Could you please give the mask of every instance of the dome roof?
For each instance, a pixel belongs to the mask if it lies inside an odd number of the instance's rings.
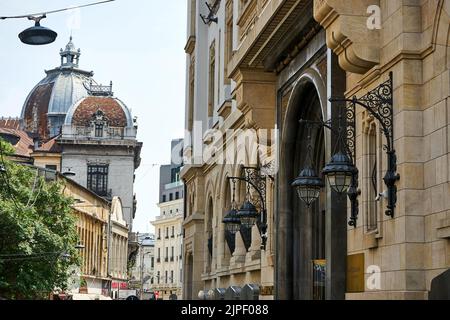
[[[133,120],[130,111],[122,101],[114,97],[89,96],[82,99],[73,105],[68,112],[65,121],[65,125],[86,126],[90,126],[94,115],[101,111],[102,115],[108,121],[108,125],[112,127],[133,127]]]
[[[61,66],[46,72],[47,76],[36,85],[30,93],[24,103],[21,114],[22,126],[24,130],[31,132],[38,133],[41,138],[49,138],[58,134],[63,123],[66,113],[73,104],[80,99],[89,95],[88,89],[93,80],[93,72],[89,72],[78,69],[80,50],[76,51],[71,39],[67,45],[66,50],[60,52],[61,58]]]

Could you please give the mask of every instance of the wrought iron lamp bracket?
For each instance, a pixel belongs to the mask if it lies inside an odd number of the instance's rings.
[[[267,221],[266,198],[266,175],[263,175],[260,168],[242,166],[242,168],[244,175],[243,177],[227,177],[228,180],[233,181],[242,181],[247,183],[257,192],[258,196],[257,203],[261,207],[260,220],[258,225],[262,240],[261,247],[264,251],[266,249],[267,237],[267,228],[268,230]],[[272,176],[267,175],[268,178]]]
[[[205,25],[206,24],[210,24],[212,22],[218,23],[218,19],[215,15],[216,7],[218,5],[217,1],[212,7],[208,2],[205,2],[206,5],[209,11],[208,17],[202,14],[200,14],[200,16]]]
[[[356,146],[355,142],[356,130],[356,106],[362,107],[379,122],[382,131],[386,139],[386,145],[383,146],[387,154],[388,165],[386,173],[383,179],[388,190],[387,201],[388,199],[387,209],[385,213],[387,216],[394,217],[394,210],[396,206],[397,198],[397,191],[396,182],[401,178],[397,171],[397,159],[396,152],[394,148],[394,139],[393,88],[393,73],[390,72],[388,80],[359,99],[355,95],[352,99],[338,98],[330,98],[329,102],[346,103],[347,133],[347,146],[352,152],[353,160],[356,165]],[[352,211],[352,216],[350,224],[356,226],[356,220]],[[357,187],[353,191],[357,191],[358,176],[353,179]],[[353,194],[349,194],[350,199],[355,198],[356,202],[357,195]]]

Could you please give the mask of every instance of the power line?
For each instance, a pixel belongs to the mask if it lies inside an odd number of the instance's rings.
[[[111,2],[116,0],[106,0],[104,1],[103,1],[76,6],[73,6],[61,9],[54,10],[36,13],[22,15],[12,16],[4,16],[0,17],[0,20],[10,19],[21,18],[26,18],[35,16],[39,16],[49,14],[80,8],[96,5]]]

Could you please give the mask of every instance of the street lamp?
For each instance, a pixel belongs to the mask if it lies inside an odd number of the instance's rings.
[[[49,28],[43,27],[40,25],[40,21],[45,18],[49,14],[80,8],[111,2],[116,0],[106,0],[78,6],[73,6],[61,9],[37,13],[13,16],[0,16],[0,20],[11,19],[15,19],[26,18],[35,22],[35,25],[23,31],[19,35],[19,39],[24,43],[30,45],[45,45],[54,42],[57,36],[57,33]]]
[[[358,100],[355,96],[351,99],[339,98],[330,98],[329,102],[345,103],[345,127],[341,122],[342,115],[340,111],[338,131],[332,125],[332,119],[324,122],[318,121],[300,120],[300,123],[306,123],[309,127],[314,125],[328,129],[338,136],[337,145],[339,149],[332,157],[330,161],[324,168],[322,172],[327,178],[331,188],[338,193],[347,193],[351,203],[351,216],[349,225],[355,227],[358,215],[358,197],[360,193],[358,189],[358,170],[356,166],[356,106],[359,105],[369,112],[380,124],[386,140],[385,150],[387,154],[388,168],[383,179],[388,189],[387,195],[388,203],[385,215],[393,217],[397,199],[397,191],[396,182],[401,178],[397,171],[397,159],[394,147],[393,124],[393,75],[391,71],[388,80]],[[299,190],[299,196],[306,204],[310,200],[314,201],[319,197],[314,191],[313,185],[319,185],[316,174],[308,166],[291,185]],[[304,197],[305,193],[312,192],[312,198]],[[310,147],[309,143],[308,152]]]
[[[241,226],[249,228],[259,221],[259,227],[262,241],[261,248],[265,251],[267,239],[267,222],[266,199],[266,176],[270,176],[261,173],[261,168],[243,167],[244,176],[240,177],[228,177],[227,179],[233,183],[233,196],[232,209],[228,211],[223,220],[226,229],[234,234],[235,234],[239,231]],[[242,181],[247,183],[247,190],[246,199],[240,209],[236,213],[235,205],[233,206],[235,195],[235,185],[236,181]],[[251,201],[250,186],[258,193],[261,208],[261,212],[258,211],[255,205]]]
[[[71,171],[71,168],[68,168],[68,170],[63,172],[62,173],[63,176],[67,177],[71,177],[76,176],[76,173]]]
[[[29,28],[23,31],[19,35],[19,39],[24,43],[30,45],[42,45],[49,44],[55,41],[57,34],[56,32],[48,28],[44,27],[40,25],[40,21],[46,17],[45,13],[44,15],[37,17],[32,16],[28,17],[29,20],[33,20],[35,22],[35,26]]]
[[[235,199],[235,195],[236,181],[234,178],[232,181],[233,185],[233,189],[231,207],[229,211],[227,212],[222,221],[225,225],[225,229],[229,232],[234,235],[239,231],[241,226],[241,222],[238,215],[238,210],[236,209],[237,205]]]
[[[327,177],[330,187],[335,191],[340,194],[347,192],[351,185],[353,177],[357,170],[350,159],[348,155],[340,151],[331,158],[331,162],[327,164],[321,172]]]
[[[309,207],[319,198],[321,189],[325,186],[321,178],[319,178],[316,172],[313,167],[312,155],[311,132],[311,127],[312,126],[308,125],[308,142],[307,153],[306,157],[307,163],[306,167],[302,170],[300,174],[295,180],[292,185],[297,191],[299,198]]]

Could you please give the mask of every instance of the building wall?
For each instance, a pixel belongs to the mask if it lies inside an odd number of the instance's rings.
[[[77,145],[65,145],[62,157],[62,170],[70,169],[77,174],[71,178],[78,183],[86,187],[87,185],[87,172],[88,164],[109,164],[108,179],[108,188],[112,191],[111,196],[117,196],[121,198],[123,205],[123,211],[124,217],[130,230],[132,226],[134,201],[134,172],[135,168],[134,157],[134,152],[129,152],[126,147],[108,146],[88,146],[81,144]]]
[[[215,15],[218,19],[218,23],[204,24],[198,14],[208,15],[208,10],[202,1],[189,1],[188,12],[187,66],[186,129],[190,135],[185,138],[185,165],[182,171],[182,177],[186,185],[186,210],[184,222],[184,294],[186,299],[198,299],[199,292],[217,288],[226,288],[231,285],[242,286],[246,284],[256,284],[269,287],[273,286],[273,268],[272,250],[273,238],[269,240],[267,251],[261,254],[260,247],[261,236],[255,226],[251,232],[251,244],[247,250],[240,232],[234,238],[235,250],[231,251],[225,238],[225,227],[222,221],[225,214],[230,208],[231,196],[231,188],[226,176],[241,176],[241,165],[255,165],[269,162],[273,159],[263,154],[259,161],[247,150],[229,151],[230,160],[227,165],[216,158],[227,157],[223,146],[230,145],[241,136],[238,129],[269,129],[274,127],[275,119],[275,79],[270,75],[258,70],[262,77],[256,80],[255,73],[248,74],[243,81],[243,72],[234,78],[230,76],[229,62],[243,44],[243,38],[239,36],[240,29],[236,24],[241,13],[237,1],[211,1],[212,6],[218,4]],[[273,190],[268,181],[268,211],[269,219],[273,212],[270,200]],[[244,201],[244,195],[240,191],[237,199],[239,204]],[[246,83],[252,91],[243,90],[242,83]],[[264,284],[262,285],[261,266],[263,266]],[[204,134],[211,131],[212,138]],[[250,100],[243,102],[249,93]],[[205,153],[205,146],[212,148]],[[210,129],[217,129],[222,133],[214,132]],[[273,290],[264,290],[272,295]],[[238,188],[246,189],[241,183]],[[211,244],[212,250],[208,247],[208,240]]]
[[[79,237],[80,244],[84,246],[80,251],[82,262],[80,270],[81,274],[80,280],[84,278],[87,289],[86,293],[103,294],[107,295],[107,292],[102,292],[102,282],[109,281],[107,271],[108,257],[107,236],[108,238],[107,226],[110,209],[110,204],[103,199],[97,196],[86,189],[74,183],[68,179],[60,177],[65,185],[64,194],[80,200],[73,205],[73,211],[77,218],[77,224],[76,226]]]
[[[374,230],[367,229],[368,207],[361,206],[357,228],[348,230],[348,254],[362,254],[366,281],[372,276],[373,265],[380,272],[379,286],[369,287],[365,284],[363,292],[351,292],[347,294],[347,299],[426,299],[433,279],[450,268],[449,219],[450,198],[449,169],[449,87],[450,64],[449,47],[449,26],[450,1],[445,0],[413,2],[395,1],[380,1],[381,17],[381,28],[368,29],[366,9],[370,2],[342,1],[315,1],[315,17],[326,30],[328,43],[338,56],[341,67],[347,71],[347,96],[361,96],[388,79],[391,70],[394,78],[394,146],[397,152],[400,179],[397,183],[398,199],[394,217],[385,216],[386,200],[382,199],[376,210],[377,223]],[[364,142],[367,138],[367,117],[361,108],[357,110],[357,165],[363,169],[370,155],[364,147]],[[381,162],[379,171],[382,175],[387,166],[385,152],[379,147],[377,154]],[[335,42],[330,42],[332,33],[339,36]],[[380,180],[381,191],[386,188]],[[351,17],[348,8],[354,8]],[[346,41],[344,49],[339,45]],[[361,176],[360,185],[364,183]]]
[[[52,166],[56,166],[56,171],[62,172],[60,167],[61,163],[61,158],[60,154],[56,154],[52,153],[48,154],[49,153],[34,153],[31,155],[34,160],[34,165],[38,167],[47,168],[45,167],[49,165]]]
[[[183,205],[183,199],[173,201],[159,204],[161,214],[152,223],[155,228],[155,235],[156,239],[154,252],[155,262],[155,267],[153,272],[154,276],[154,281],[151,287],[154,291],[159,291],[159,297],[168,301],[170,294],[176,294],[178,300],[182,299],[182,276],[181,272],[182,268],[182,229]]]
[[[114,197],[111,204],[110,231],[110,235],[109,244],[110,248],[109,253],[109,272],[112,278],[118,282],[125,282],[128,278],[127,270],[128,254],[128,236],[129,230],[123,216],[123,210],[121,201],[119,197]]]

